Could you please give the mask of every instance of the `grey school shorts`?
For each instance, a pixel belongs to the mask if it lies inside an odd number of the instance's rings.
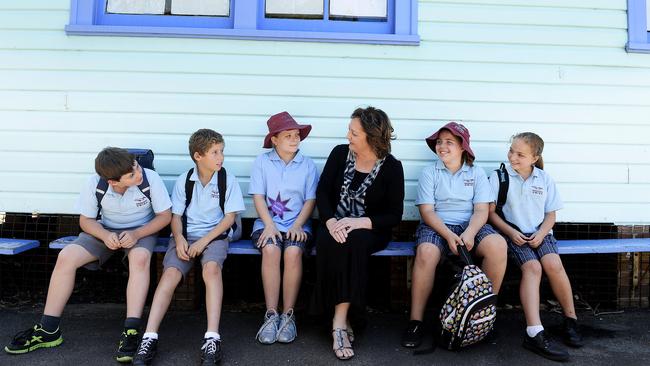
[[[223,264],[227,256],[228,248],[229,245],[227,240],[213,240],[204,250],[200,257],[201,265],[204,265],[209,262],[214,262],[218,264],[221,269],[223,269]],[[173,237],[170,239],[168,248],[163,260],[163,271],[170,267],[177,268],[182,274],[184,278],[188,273],[194,265],[196,258],[192,258],[188,261],[182,260],[177,256],[176,249],[176,244]],[[196,240],[188,241],[189,246],[193,245]]]
[[[443,256],[448,256],[453,254],[450,249],[445,239],[441,236],[431,227],[421,222],[416,231],[416,247],[423,243],[430,243],[439,248]],[[498,233],[488,224],[484,224],[475,237],[475,242],[471,252],[475,252],[483,239],[489,235]],[[449,229],[457,235],[461,235],[466,229],[469,223],[465,223],[460,225],[446,225]]]
[[[537,248],[533,248],[526,244],[519,246],[512,242],[510,238],[506,237],[505,238],[508,245],[508,253],[520,267],[528,261],[533,260],[539,261],[544,256],[548,254],[558,254],[557,242],[552,234],[548,234],[544,238],[541,244]],[[523,234],[529,237],[531,234]]]
[[[71,243],[82,247],[92,255],[97,258],[97,261],[91,262],[84,266],[86,268],[92,270],[100,269],[107,260],[114,254],[119,251],[124,253],[122,260],[124,263],[131,249],[138,248],[144,248],[148,250],[150,254],[152,253],[157,241],[157,234],[152,235],[140,238],[132,248],[123,248],[116,250],[109,249],[103,241],[84,232],[81,232],[76,240]],[[134,230],[138,228],[117,229],[104,228],[107,230],[118,234],[124,231]]]
[[[293,246],[297,247],[301,249],[303,253],[307,254],[307,244],[311,242],[311,234],[307,233],[307,241],[300,241],[292,240],[288,238],[285,232],[281,232],[282,236],[282,240],[277,240],[277,244],[273,243],[272,239],[267,239],[266,245],[275,245],[279,247],[282,252],[287,248]],[[257,248],[256,244],[260,237],[264,229],[259,229],[251,234],[251,241]],[[257,247],[261,254],[262,251],[262,247]]]

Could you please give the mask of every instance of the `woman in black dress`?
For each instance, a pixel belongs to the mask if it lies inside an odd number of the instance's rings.
[[[316,201],[322,223],[317,236],[317,268],[316,303],[327,311],[333,311],[333,349],[337,358],[344,360],[355,356],[351,344],[353,336],[349,320],[350,310],[364,310],[368,277],[368,261],[371,254],[384,249],[390,241],[392,228],[401,221],[403,211],[404,189],[404,178],[402,164],[390,154],[393,129],[386,113],[372,107],[356,109],[352,114],[347,135],[349,144],[336,146],[329,156],[319,180]]]

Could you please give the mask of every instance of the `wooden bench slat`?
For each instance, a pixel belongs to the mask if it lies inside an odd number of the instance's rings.
[[[642,239],[600,239],[578,240],[558,240],[558,247],[560,254],[598,254],[615,253],[638,252],[650,252],[650,238]],[[414,256],[414,242],[390,242],[387,248],[381,251],[374,253],[373,256]],[[254,247],[250,240],[241,240],[230,243],[228,252],[229,254],[254,255],[259,255],[258,249]],[[68,236],[53,241],[49,244],[49,248],[54,249],[61,249],[76,239],[78,236]],[[166,252],[169,241],[169,237],[160,237],[154,249],[154,252],[162,253]],[[315,255],[315,247],[310,254]]]
[[[37,247],[41,244],[36,240],[16,239],[4,238],[0,238],[0,255],[15,255],[33,248]]]

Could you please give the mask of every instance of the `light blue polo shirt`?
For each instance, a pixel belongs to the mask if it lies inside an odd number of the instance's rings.
[[[172,205],[166,188],[158,173],[150,169],[142,168],[147,177],[150,187],[151,201],[143,194],[137,186],[131,186],[122,194],[114,192],[110,184],[102,200],[101,222],[105,227],[113,229],[122,229],[142,226],[152,220],[156,214],[169,209]],[[91,218],[96,218],[98,209],[96,194],[96,188],[100,179],[100,175],[94,174],[88,180],[82,189],[74,209],[81,215]]]
[[[190,178],[194,183],[192,198],[186,213],[187,217],[187,239],[194,240],[198,240],[207,234],[217,225],[221,222],[225,216],[219,205],[219,200],[218,175],[216,171],[211,179],[204,187],[198,177],[198,167],[195,167],[193,172]],[[241,190],[236,177],[228,173],[226,174],[226,187],[224,209],[226,213],[238,213],[244,211],[245,207]],[[177,179],[172,194],[172,213],[181,216],[185,209],[185,183],[187,172],[183,172]]]
[[[319,175],[315,165],[312,160],[298,151],[294,159],[287,164],[280,158],[275,149],[259,155],[254,162],[250,178],[249,195],[257,194],[265,196],[269,212],[279,231],[286,232],[294,223],[306,201],[315,198]],[[264,229],[264,223],[260,218],[254,222],[253,231]],[[311,233],[311,223],[308,219],[303,226],[303,230]]]
[[[564,207],[554,181],[544,170],[534,167],[530,176],[525,181],[509,164],[505,167],[509,175],[509,186],[506,201],[503,207],[503,214],[506,219],[520,228],[524,234],[528,234],[536,232],[544,219],[545,213],[556,211]],[[499,180],[496,170],[491,175],[489,180],[492,192],[492,202],[496,202],[498,197],[499,187]]]
[[[442,161],[438,160],[433,166],[429,166],[423,169],[418,184],[418,193],[415,205],[430,204],[434,205],[433,210],[446,225],[457,225],[469,222],[474,210],[473,204],[491,202],[491,190],[484,169],[464,164],[454,175],[447,169]]]

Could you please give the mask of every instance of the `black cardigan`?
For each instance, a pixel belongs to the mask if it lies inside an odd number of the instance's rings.
[[[404,190],[404,176],[401,162],[389,153],[372,185],[367,188],[365,199],[365,217],[369,217],[372,222],[372,229],[383,235],[390,235],[392,228],[400,223],[403,212]],[[316,194],[316,202],[321,222],[324,226],[326,221],[335,216],[336,209],[340,199],[340,191],[342,186],[347,156],[349,151],[349,145],[338,145],[331,151],[320,177]]]

